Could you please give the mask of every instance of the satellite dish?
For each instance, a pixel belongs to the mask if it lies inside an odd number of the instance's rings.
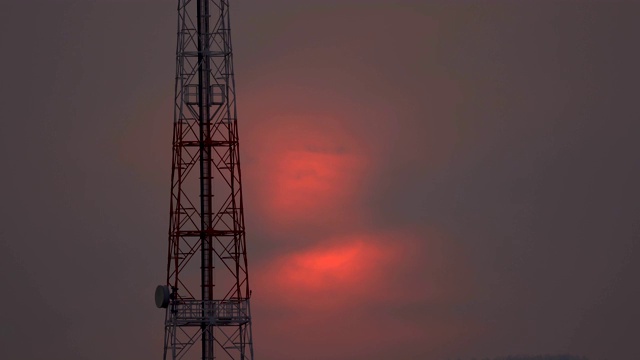
[[[155,302],[157,307],[160,308],[167,308],[169,304],[170,296],[170,291],[168,287],[168,286],[163,285],[159,285],[156,287],[155,296]]]

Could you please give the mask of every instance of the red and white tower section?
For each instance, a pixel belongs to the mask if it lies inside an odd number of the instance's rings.
[[[166,309],[164,351],[164,359],[253,359],[250,305],[250,295],[244,223],[234,76],[228,0],[178,0],[178,21],[171,191],[170,218],[166,283],[156,288],[156,306]]]

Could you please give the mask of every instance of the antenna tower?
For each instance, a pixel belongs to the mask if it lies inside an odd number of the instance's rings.
[[[178,0],[178,22],[170,216],[166,284],[156,287],[156,306],[166,309],[164,348],[164,359],[253,359],[253,353],[249,299],[250,295],[247,263],[236,109],[236,101],[230,30],[229,0]]]

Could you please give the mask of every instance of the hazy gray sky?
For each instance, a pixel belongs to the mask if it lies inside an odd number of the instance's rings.
[[[435,359],[523,354],[572,353],[596,359],[638,359],[640,196],[638,84],[640,57],[638,45],[640,2],[502,1],[392,1],[248,0],[231,2],[249,257],[253,290],[254,343],[257,359]],[[0,359],[157,359],[161,358],[164,314],[153,306],[153,289],[164,280],[168,222],[172,110],[176,25],[175,0],[3,1],[0,12],[1,80],[0,273]]]

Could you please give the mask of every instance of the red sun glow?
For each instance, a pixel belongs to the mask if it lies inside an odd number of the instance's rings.
[[[262,275],[265,279],[269,279],[269,289],[258,289],[267,292],[268,299],[278,303],[284,300],[297,304],[308,304],[316,307],[330,307],[336,305],[342,306],[356,298],[370,292],[376,287],[383,275],[384,270],[397,260],[398,248],[380,242],[374,237],[363,235],[330,239],[320,245],[274,259]],[[261,278],[258,283],[264,282]]]
[[[268,216],[271,224],[290,223],[314,217],[328,219],[336,208],[343,208],[356,202],[361,193],[359,187],[368,162],[365,156],[359,150],[358,142],[349,136],[332,120],[311,118],[307,116],[296,119],[279,119],[264,123],[262,128],[248,135],[254,147],[253,153],[255,172],[262,175],[260,195],[264,214]]]
[[[320,291],[332,287],[338,287],[353,286],[366,280],[367,263],[375,260],[382,255],[377,249],[362,242],[354,243],[325,250],[319,249],[310,251],[292,256],[289,260],[290,267],[284,272],[283,280],[299,289],[310,291]]]
[[[259,272],[253,288],[256,298],[260,299],[260,314],[276,325],[263,335],[273,341],[295,341],[314,349],[314,353],[330,358],[335,347],[349,350],[359,346],[369,346],[382,338],[401,344],[421,341],[428,337],[436,347],[465,332],[475,331],[475,325],[467,323],[461,324],[454,319],[444,319],[437,312],[465,298],[464,267],[450,261],[451,243],[434,231],[424,231],[421,237],[414,236],[415,229],[397,229],[393,231],[370,233],[359,233],[326,238],[310,247],[271,259]],[[429,317],[434,326],[426,327],[411,318],[411,311],[423,308],[422,316]],[[333,347],[327,348],[325,343],[331,343]]]
[[[287,212],[308,211],[339,203],[347,198],[348,194],[353,188],[353,180],[349,173],[358,167],[358,159],[347,154],[325,153],[300,150],[278,154],[272,179],[273,190],[270,203],[274,210]]]

